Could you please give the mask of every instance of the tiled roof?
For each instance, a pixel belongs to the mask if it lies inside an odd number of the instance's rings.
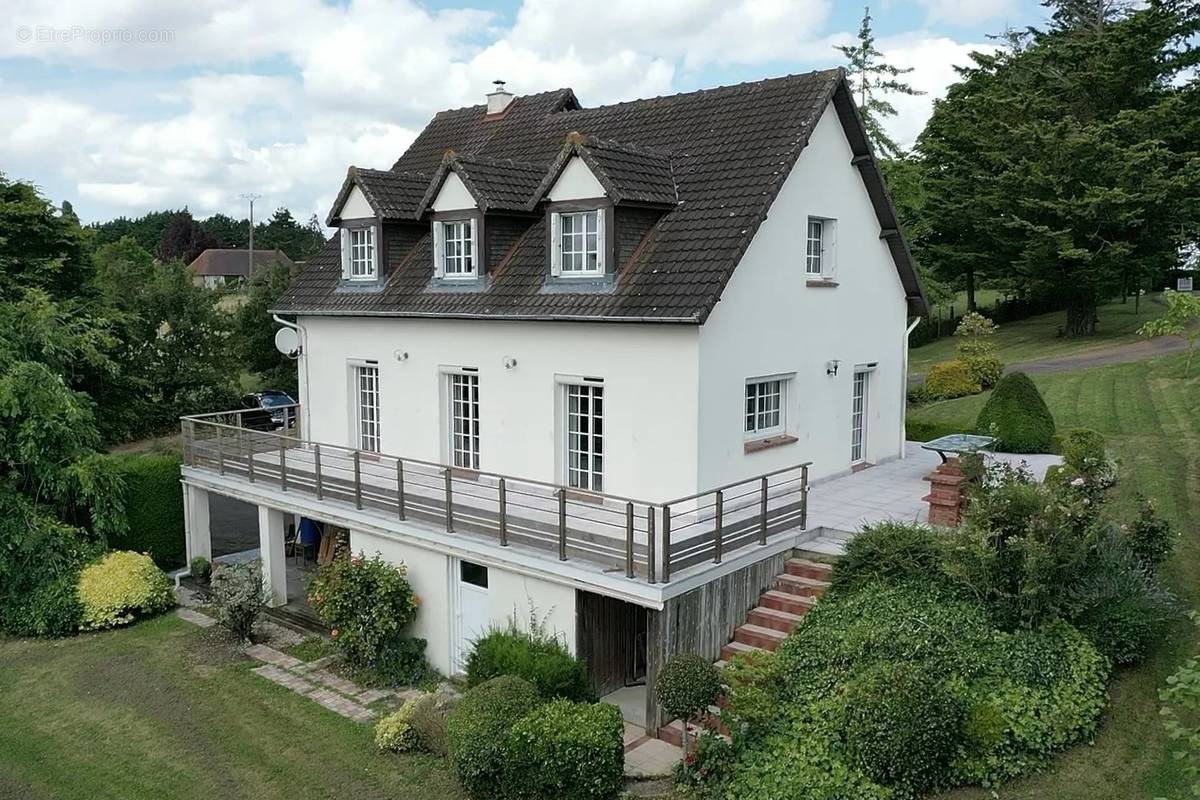
[[[535,196],[546,173],[546,166],[513,161],[492,159],[476,155],[462,155],[448,150],[428,186],[423,200],[418,209],[421,214],[431,206],[438,193],[447,174],[453,172],[458,175],[484,214],[491,211],[525,211],[534,207],[539,198]]]
[[[701,322],[708,316],[830,100],[836,107],[907,294],[910,312],[923,313],[926,303],[902,237],[889,233],[899,227],[842,71],[831,70],[588,109],[581,109],[570,89],[519,97],[501,114],[488,116],[482,105],[438,113],[393,167],[392,174],[432,175],[443,166],[447,151],[453,151],[483,196],[513,203],[524,189],[507,194],[493,186],[487,164],[541,165],[547,175],[562,157],[570,133],[580,134],[575,142],[592,158],[598,177],[624,198],[665,206],[629,259],[617,265],[616,288],[605,292],[547,292],[544,219],[532,217],[526,230],[494,269],[482,291],[450,291],[431,289],[432,259],[427,226],[388,239],[385,284],[377,291],[349,291],[341,287],[340,253],[335,239],[304,267],[278,305],[283,313],[368,314]],[[677,199],[668,204],[668,179]],[[415,205],[430,189],[427,180]]]
[[[197,275],[206,276],[249,276],[249,261],[247,249],[210,248],[204,251],[189,264],[189,268]],[[293,262],[282,250],[272,249],[268,250],[254,249],[254,264],[256,268],[276,262],[291,266]]]
[[[669,152],[655,151],[626,144],[586,137],[576,132],[569,133],[566,143],[543,180],[540,194],[548,191],[570,159],[579,156],[589,168],[614,202],[632,202],[673,207],[678,201],[678,191],[675,182]]]
[[[354,186],[358,186],[373,208],[386,220],[418,219],[417,209],[429,185],[430,173],[366,169],[351,166],[327,221],[327,225],[334,226],[338,221],[337,214]]]

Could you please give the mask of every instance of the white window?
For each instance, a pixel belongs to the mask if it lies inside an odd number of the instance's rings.
[[[458,279],[475,278],[477,274],[476,265],[476,245],[473,220],[465,220],[444,221],[437,223],[438,273],[441,277],[448,279]]]
[[[378,366],[366,365],[358,365],[353,368],[353,376],[356,399],[355,415],[358,449],[370,452],[380,452],[380,410],[379,371]]]
[[[343,228],[341,232],[343,255],[343,276],[351,280],[374,280],[377,275],[377,251],[375,230],[374,226]]]
[[[603,492],[603,386],[591,384],[571,384],[566,386],[566,429],[567,480],[570,487],[599,492]]]
[[[449,375],[450,397],[450,447],[453,466],[475,470],[479,470],[479,388],[478,375],[473,373],[454,373]]]
[[[775,378],[773,379],[747,381],[745,389],[745,411],[744,432],[748,437],[763,437],[783,432],[785,420],[785,394],[786,380]]]
[[[553,253],[552,272],[556,275],[566,277],[603,275],[605,270],[604,249],[604,210],[596,209],[579,212],[552,213],[552,239]]]
[[[809,217],[807,221],[807,237],[805,271],[806,275],[817,278],[830,276],[834,273],[836,220],[827,218]]]

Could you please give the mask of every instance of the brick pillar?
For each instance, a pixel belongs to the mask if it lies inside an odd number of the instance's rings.
[[[956,527],[961,523],[965,504],[964,497],[967,480],[962,474],[958,458],[953,456],[924,478],[931,484],[930,493],[922,499],[929,504],[929,524],[942,527]]]

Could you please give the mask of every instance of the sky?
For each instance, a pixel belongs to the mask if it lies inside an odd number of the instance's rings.
[[[35,183],[55,205],[68,199],[85,223],[185,206],[199,218],[218,212],[245,217],[244,193],[257,193],[256,216],[287,206],[299,219],[324,218],[349,166],[388,168],[438,110],[482,103],[493,79],[503,79],[516,95],[569,86],[586,107],[838,66],[845,61],[834,45],[851,43],[862,15],[863,3],[827,0],[474,0],[33,0],[4,0],[0,18],[0,174]],[[910,145],[970,51],[993,47],[989,34],[1042,22],[1045,12],[1035,0],[879,0],[871,7],[878,46],[893,64],[914,68],[908,80],[926,95],[893,99],[900,113],[886,125],[895,140]]]

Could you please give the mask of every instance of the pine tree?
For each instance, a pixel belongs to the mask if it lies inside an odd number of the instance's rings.
[[[836,46],[848,61],[847,72],[858,98],[858,105],[871,140],[881,155],[887,158],[894,158],[903,155],[902,149],[883,129],[883,120],[897,115],[897,110],[885,97],[890,94],[901,94],[913,96],[925,94],[898,78],[911,72],[913,68],[901,68],[883,61],[883,54],[876,49],[869,6],[864,8],[864,13],[858,34],[858,43],[852,46]]]

